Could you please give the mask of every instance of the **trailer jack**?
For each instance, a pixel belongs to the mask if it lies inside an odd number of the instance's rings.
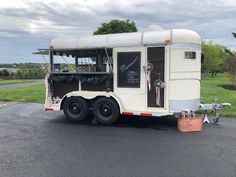
[[[199,110],[203,110],[205,111],[203,119],[203,123],[212,123],[218,125],[220,125],[220,120],[219,113],[218,111],[226,107],[227,106],[231,106],[231,104],[229,103],[219,103],[215,102],[210,104],[205,104],[201,103],[199,106]],[[214,115],[213,122],[210,122],[207,115],[207,111],[210,111],[214,113]]]

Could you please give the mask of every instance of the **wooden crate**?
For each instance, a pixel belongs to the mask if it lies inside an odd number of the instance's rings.
[[[184,132],[191,132],[202,131],[203,129],[203,127],[202,116],[198,116],[194,117],[183,117],[178,119],[178,124],[177,126],[179,131]]]

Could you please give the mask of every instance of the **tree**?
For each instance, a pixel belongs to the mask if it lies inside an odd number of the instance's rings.
[[[234,37],[235,39],[236,37],[236,33],[234,31],[232,34]]]
[[[96,30],[93,34],[95,35],[102,34],[109,34],[120,33],[133,32],[137,32],[137,29],[134,21],[130,21],[128,20],[124,21],[116,19],[114,19],[107,23],[102,23],[102,24],[99,28],[98,26],[97,32]]]
[[[225,47],[220,45],[211,43],[207,43],[203,42],[203,49],[205,57],[204,58],[203,68],[210,72],[211,73],[211,77],[213,77],[215,73],[223,70],[223,63],[224,59],[227,55],[225,51]]]
[[[225,63],[225,68],[229,75],[229,77],[231,80],[235,88],[236,86],[236,53],[233,53],[231,54],[226,58]]]
[[[7,69],[3,69],[1,74],[3,75],[1,76],[8,77],[10,74]]]
[[[18,69],[16,73],[14,74],[14,78],[19,79],[40,79],[44,78],[44,74],[41,68],[37,67],[39,68],[33,68],[33,67],[30,69],[26,68],[28,67],[23,66],[22,67]]]

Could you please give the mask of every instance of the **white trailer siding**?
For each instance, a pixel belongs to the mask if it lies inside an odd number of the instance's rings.
[[[114,34],[104,35],[90,36],[71,38],[65,37],[52,39],[49,45],[51,49],[60,50],[74,50],[110,48],[113,53],[113,92],[107,93],[116,98],[119,103],[121,112],[136,112],[153,113],[152,115],[160,116],[180,112],[185,109],[197,110],[200,102],[200,87],[201,65],[201,38],[197,33],[189,30],[164,30],[162,31],[158,31],[146,32]],[[148,93],[146,76],[143,67],[148,64],[147,57],[147,51],[148,47],[164,47],[165,51],[165,63],[164,68],[166,85],[164,89],[164,107],[147,107],[147,94]],[[140,84],[140,88],[121,88],[117,86],[117,52],[141,52],[141,57]],[[196,52],[196,59],[185,59],[185,52]],[[78,96],[81,94],[77,91],[73,93]]]
[[[169,104],[169,112],[178,112],[184,109],[198,110],[200,101],[200,90],[201,68],[201,39],[197,33],[191,32],[186,31],[185,34],[181,33],[180,34],[178,30],[173,32],[173,41],[177,41],[171,45],[170,70],[170,80],[169,85],[170,89]],[[196,52],[196,59],[185,59],[185,52]],[[177,32],[179,34],[174,34]]]

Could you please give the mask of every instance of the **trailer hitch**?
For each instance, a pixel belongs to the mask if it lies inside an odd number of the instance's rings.
[[[214,103],[208,104],[201,103],[199,106],[199,110],[202,110],[206,112],[204,112],[203,123],[210,123],[210,122],[207,115],[207,111],[210,111],[214,113],[213,124],[219,125],[220,123],[219,110],[220,110],[228,106],[231,106],[231,103],[218,103],[216,100]]]

